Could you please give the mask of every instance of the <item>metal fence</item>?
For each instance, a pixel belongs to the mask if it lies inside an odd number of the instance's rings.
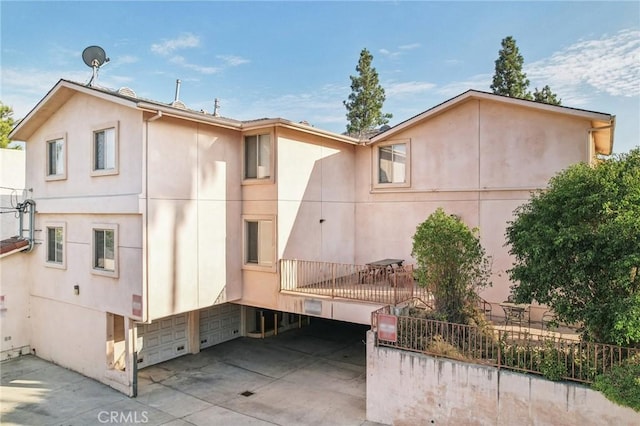
[[[597,375],[607,372],[631,356],[640,355],[640,349],[565,339],[549,333],[543,334],[532,334],[526,329],[498,329],[491,326],[482,327],[458,324],[408,316],[396,316],[391,314],[388,306],[372,313],[372,329],[376,334],[376,345],[395,348],[518,371],[539,374],[554,380],[566,380],[587,383],[591,383]],[[389,323],[395,323],[395,332],[389,337]],[[380,339],[380,329],[384,327],[384,337],[389,340]]]
[[[340,298],[385,304],[395,305],[415,297],[419,297],[428,300],[429,294],[426,289],[419,287],[413,277],[413,265],[407,265],[400,268],[371,268],[370,266],[299,260],[281,259],[280,264],[280,270],[281,290],[302,293],[328,296],[334,298]]]

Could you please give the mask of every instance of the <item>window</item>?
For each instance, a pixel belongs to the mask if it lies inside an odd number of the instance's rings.
[[[111,276],[117,276],[117,261],[118,257],[117,248],[117,227],[113,225],[96,225],[93,230],[93,271],[96,273]]]
[[[64,240],[65,232],[65,225],[62,223],[46,224],[46,264],[53,267],[64,268],[65,266],[65,244]]]
[[[103,175],[116,174],[118,171],[118,136],[117,138],[118,128],[117,123],[110,123],[93,131],[93,144],[92,167],[93,175]]]
[[[244,179],[262,179],[271,177],[271,139],[270,134],[264,134],[260,135],[254,135],[246,136],[245,139],[244,156],[245,154],[244,175]]]
[[[379,183],[405,183],[406,175],[406,144],[396,144],[394,145],[383,146],[379,148]]]
[[[47,140],[46,145],[46,157],[47,161],[46,170],[46,176],[47,180],[51,180],[66,179],[66,151],[65,138],[62,136],[57,136],[54,138]]]
[[[409,168],[410,149],[408,140],[401,142],[393,142],[378,146],[375,152],[376,172],[375,183],[377,188],[394,187],[406,187],[410,185],[409,178],[410,175]]]
[[[245,264],[248,265],[271,267],[275,264],[274,253],[275,255],[274,244],[275,237],[274,232],[273,219],[245,219]]]

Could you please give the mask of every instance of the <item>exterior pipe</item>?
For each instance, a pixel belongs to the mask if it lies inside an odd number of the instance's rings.
[[[27,199],[23,202],[18,204],[17,208],[19,212],[19,234],[20,238],[23,238],[24,232],[24,214],[27,213],[29,214],[29,234],[28,238],[26,238],[29,244],[27,249],[23,251],[27,253],[32,251],[34,247],[35,243],[34,239],[35,225],[35,201],[31,199]]]

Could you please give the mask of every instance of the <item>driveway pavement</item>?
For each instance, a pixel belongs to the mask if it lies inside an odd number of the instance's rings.
[[[138,398],[129,398],[110,388],[84,376],[31,356],[26,356],[2,363],[0,396],[2,425],[95,425],[104,424],[193,425],[377,425],[365,420],[366,363],[365,326],[314,320],[311,326],[263,339],[240,338],[205,350],[196,355],[189,355],[140,370],[139,377]]]

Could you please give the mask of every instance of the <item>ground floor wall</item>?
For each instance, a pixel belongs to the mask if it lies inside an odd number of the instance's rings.
[[[619,425],[640,425],[640,414],[629,408],[619,406],[611,402],[600,393],[585,386],[562,382],[552,382],[538,376],[520,374],[485,366],[465,363],[408,352],[374,345],[374,332],[368,331],[367,336],[367,420],[396,426],[422,424],[455,425],[509,425],[520,424],[524,425],[547,424],[573,426],[614,424]]]
[[[30,353],[29,301],[29,287],[27,282],[28,266],[27,268],[28,255],[21,253],[15,253],[0,259],[0,361]]]

